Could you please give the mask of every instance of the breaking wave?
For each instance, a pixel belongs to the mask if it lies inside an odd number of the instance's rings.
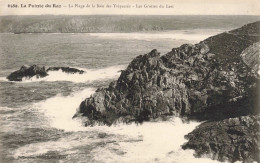
[[[198,159],[193,156],[194,150],[182,150],[181,145],[188,141],[183,137],[194,129],[201,123],[197,122],[184,122],[179,118],[173,118],[168,121],[150,122],[145,122],[142,124],[118,124],[110,127],[104,126],[85,127],[78,121],[72,118],[72,117],[80,103],[85,97],[89,97],[95,90],[91,88],[88,88],[68,96],[63,96],[59,95],[33,105],[34,108],[43,113],[48,120],[51,127],[64,130],[65,135],[61,138],[57,140],[51,140],[44,142],[31,143],[21,147],[14,151],[14,158],[26,157],[24,158],[50,157],[50,155],[57,156],[64,156],[63,161],[65,162],[85,160],[88,162],[138,162],[142,163],[149,162],[174,162],[178,163],[195,162],[210,162],[218,162],[203,158]]]
[[[87,89],[71,94],[73,95],[67,96],[57,95],[44,101],[34,104],[33,108],[35,108],[45,114],[49,121],[51,126],[55,128],[64,130],[65,131],[82,131],[86,128],[82,126],[80,122],[75,119],[72,119],[72,116],[76,113],[76,109],[78,108],[80,103],[87,97],[88,97],[93,93],[95,92],[93,88],[87,88]]]
[[[76,73],[72,74],[64,72],[61,71],[63,70],[55,71],[49,71],[48,73],[49,75],[45,77],[41,78],[38,78],[35,76],[31,78],[24,78],[23,77],[22,82],[34,82],[45,81],[49,82],[62,81],[68,81],[76,83],[90,82],[97,81],[106,80],[115,78],[119,77],[119,76],[121,72],[119,71],[123,69],[127,66],[123,65],[118,65],[120,66],[114,66],[101,69],[84,69],[80,68],[78,69],[83,70],[86,72],[82,74]],[[0,80],[1,81],[8,81],[5,77],[1,77]]]

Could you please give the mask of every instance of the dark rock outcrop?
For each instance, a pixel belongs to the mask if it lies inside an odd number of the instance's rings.
[[[259,86],[260,80],[259,73],[259,51],[260,21],[246,25],[238,29],[211,37],[195,45],[185,44],[162,56],[154,49],[150,53],[136,57],[121,74],[117,81],[111,82],[108,88],[99,88],[92,96],[81,102],[75,117],[84,116],[85,125],[92,125],[98,123],[109,125],[118,122],[128,122],[135,121],[140,122],[160,118],[166,118],[169,116],[177,116],[200,120],[208,120],[185,137],[189,140],[183,147],[183,149],[194,149],[197,157],[206,156],[221,161],[243,161],[248,162],[259,161],[259,126],[260,122],[259,111]]]
[[[185,137],[189,140],[186,144],[181,147],[184,149],[191,149],[195,150],[195,156],[198,157],[207,156],[211,158],[216,160],[234,162],[236,161],[251,162],[255,161],[260,162],[260,150],[259,146],[260,134],[260,124],[259,107],[260,109],[259,100],[259,79],[257,85],[248,90],[248,99],[247,103],[252,105],[256,109],[255,114],[257,115],[250,115],[233,118],[229,118],[219,121],[209,121],[204,123],[200,125],[193,131]],[[255,73],[256,77],[259,78],[260,50],[260,41],[252,45],[244,50],[241,55],[243,61],[250,69],[251,67],[253,73]],[[234,107],[234,114],[235,112],[238,107]],[[240,101],[236,104],[240,105]]]
[[[62,72],[69,73],[73,74],[76,73],[82,74],[86,72],[85,71],[74,68],[66,67],[50,67],[46,70],[44,66],[43,67],[35,65],[31,66],[27,66],[23,65],[20,69],[10,74],[7,78],[10,81],[22,81],[23,78],[30,78],[36,76],[36,78],[42,78],[47,76],[49,71],[57,71],[61,70]]]
[[[61,70],[63,72],[70,73],[74,74],[75,73],[83,74],[85,71],[74,68],[68,67],[49,67],[47,70],[47,72],[52,71],[57,71]]]
[[[21,70],[18,70],[10,74],[7,78],[9,81],[22,81],[23,78],[30,78],[34,76],[38,77],[36,78],[44,77],[48,75],[46,71],[44,66],[42,67],[36,65],[30,66],[23,65],[20,69]]]
[[[206,122],[200,125],[193,131],[186,136],[189,141],[181,147],[184,149],[194,149],[196,152],[196,157],[207,156],[215,160],[234,162],[236,161],[251,162],[255,161],[260,162],[260,153],[259,149],[260,131],[259,133],[260,125],[260,115],[256,116],[244,116],[233,118],[226,119],[221,121]]]
[[[260,22],[255,22],[238,29],[211,37],[195,45],[185,44],[178,48],[173,48],[172,51],[162,56],[156,50],[152,50],[150,53],[136,57],[122,73],[117,81],[111,83],[108,88],[97,89],[96,93],[82,102],[76,115],[82,115],[88,117],[87,125],[98,122],[110,125],[118,120],[127,122],[132,121],[144,121],[160,117],[167,117],[168,115],[183,116],[202,120],[213,119],[217,120],[256,113],[258,109],[253,106],[255,98],[251,98],[258,87],[259,81],[258,75],[251,70],[243,61],[240,55],[247,47],[259,41],[259,30]]]

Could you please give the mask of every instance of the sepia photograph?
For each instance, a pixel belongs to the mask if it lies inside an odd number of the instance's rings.
[[[110,0],[8,0],[0,0],[0,163],[191,163],[256,163],[260,162],[260,113],[260,3],[256,0]]]

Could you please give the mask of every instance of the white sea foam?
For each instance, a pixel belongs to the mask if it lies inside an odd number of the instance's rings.
[[[75,132],[68,136],[65,136],[55,141],[51,141],[38,143],[29,144],[17,149],[14,153],[14,155],[17,159],[19,156],[30,157],[44,155],[51,151],[56,151],[61,154],[70,155],[66,161],[70,162],[70,159],[75,160],[75,159],[96,162],[124,162],[128,163],[137,162],[141,163],[160,162],[169,163],[167,162],[184,163],[190,162],[199,163],[213,163],[219,162],[206,158],[202,158],[198,159],[193,156],[194,152],[193,150],[182,150],[181,145],[185,143],[184,135],[192,131],[199,123],[195,122],[183,123],[180,118],[176,118],[169,121],[159,122],[146,122],[141,125],[132,124],[130,125],[121,124],[116,126],[109,127],[105,126],[85,127],[87,132]],[[105,138],[100,138],[96,136],[100,133],[106,133]],[[92,145],[92,149],[88,147]]]
[[[9,80],[5,77],[0,77],[0,81],[8,82],[7,81]]]
[[[78,92],[77,92],[69,96],[65,96],[57,95],[44,101],[34,104],[34,106],[32,107],[39,109],[39,111],[43,112],[48,119],[50,123],[51,126],[55,128],[60,129],[67,131],[81,131],[87,128],[83,127],[82,127],[80,122],[74,119],[72,119],[72,116],[76,113],[76,109],[78,108],[80,103],[87,97],[89,97],[93,92],[94,94],[94,89],[90,88],[88,88],[82,91]]]
[[[93,162],[138,162],[142,163],[149,162],[174,162],[178,163],[195,162],[217,162],[206,158],[198,159],[194,158],[192,150],[182,150],[181,145],[185,143],[184,135],[185,135],[192,131],[199,123],[197,122],[183,123],[180,118],[173,118],[169,121],[151,122],[147,122],[138,125],[133,123],[128,125],[124,124],[118,124],[110,127],[106,126],[83,127],[81,123],[72,118],[72,117],[80,103],[85,98],[90,96],[95,90],[90,88],[74,93],[69,96],[63,96],[59,95],[33,105],[33,107],[43,113],[48,120],[51,127],[64,130],[66,132],[74,131],[69,135],[65,135],[61,138],[55,141],[51,140],[46,142],[32,143],[19,148],[14,153],[14,157],[19,158],[20,156],[27,157],[33,157],[45,155],[49,152],[57,151],[58,153],[72,157],[79,157],[78,153],[85,159],[89,159],[90,156]],[[104,133],[108,135],[103,138],[98,137],[99,133]],[[93,149],[85,148],[92,145]],[[85,154],[83,149],[87,150]],[[91,156],[88,155],[90,151]]]
[[[181,150],[181,145],[188,141],[183,137],[194,129],[199,123],[197,122],[183,123],[180,118],[175,118],[169,121],[155,122],[146,122],[141,125],[131,124],[133,125],[122,125],[111,127],[108,129],[102,129],[101,131],[118,135],[124,135],[123,140],[120,140],[116,143],[110,143],[104,147],[97,147],[92,151],[95,161],[100,162],[148,162],[174,162],[178,163],[197,162],[218,162],[205,158],[199,159],[195,159],[193,155],[194,151],[192,150]],[[120,151],[124,154],[115,154],[115,151]],[[140,139],[143,141],[135,141]]]
[[[33,107],[43,113],[50,124],[50,126],[71,133],[68,135],[64,134],[61,139],[28,144],[14,151],[14,158],[25,157],[34,157],[48,155],[49,152],[54,152],[54,154],[68,155],[69,156],[62,161],[69,162],[73,160],[96,162],[124,162],[128,163],[135,162],[143,163],[158,162],[169,162],[184,163],[188,162],[209,163],[218,162],[205,158],[198,159],[193,156],[194,152],[193,150],[182,150],[181,145],[188,141],[183,137],[194,129],[201,123],[195,122],[185,123],[179,118],[173,118],[167,121],[151,122],[145,122],[142,124],[120,124],[109,127],[105,126],[83,127],[81,123],[72,118],[72,117],[80,103],[85,98],[90,96],[94,91],[91,87],[75,93],[69,96],[63,96],[59,95],[33,105]],[[98,136],[101,132],[106,134],[103,138]]]
[[[91,82],[99,80],[104,80],[116,78],[120,75],[120,70],[124,69],[125,67],[124,65],[120,65],[118,66],[114,66],[101,69],[85,69],[79,68],[80,70],[84,70],[86,73],[81,74],[77,73],[72,74],[64,72],[61,71],[63,70],[55,71],[49,71],[48,73],[49,75],[45,77],[41,78],[31,77],[33,78],[25,78],[21,81],[26,82],[32,82],[47,81],[51,82],[58,81],[68,81],[78,83],[87,82]]]
[[[91,33],[86,35],[104,38],[113,39],[127,39],[144,40],[149,41],[161,39],[165,39],[180,40],[180,39],[184,40],[197,41],[201,41],[211,36],[224,32],[223,30],[209,30],[201,31],[199,32],[194,30],[188,31],[179,30],[177,31],[160,32],[156,33],[157,32],[149,33]]]

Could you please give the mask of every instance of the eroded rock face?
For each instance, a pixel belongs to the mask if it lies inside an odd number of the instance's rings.
[[[185,44],[178,48],[175,48],[170,52],[162,56],[154,49],[150,53],[136,57],[122,73],[117,81],[111,83],[108,88],[99,89],[93,95],[82,102],[76,115],[82,115],[88,118],[86,125],[97,123],[102,123],[110,125],[118,120],[126,122],[133,121],[138,121],[140,122],[170,115],[181,116],[198,119],[212,119],[219,120],[227,118],[256,113],[258,109],[254,105],[256,98],[252,98],[259,84],[259,79],[243,61],[240,55],[245,49],[254,43],[259,41],[259,30],[260,22],[256,22],[245,26],[239,29],[217,35],[209,38],[195,45]]]
[[[244,116],[233,118],[226,119],[221,121],[206,122],[200,125],[193,131],[186,136],[188,142],[181,147],[184,149],[194,149],[196,152],[196,157],[203,157],[201,156],[209,157],[215,160],[224,161],[234,162],[236,161],[251,162],[255,161],[259,162],[260,160],[259,144],[260,134],[259,130],[260,126],[260,115],[256,116]]]
[[[20,69],[21,70],[18,70],[10,74],[7,78],[9,81],[22,81],[23,78],[30,78],[34,76],[38,77],[36,78],[44,77],[48,75],[45,70],[45,67],[44,66],[42,67],[36,65],[30,66],[23,65]]]
[[[255,43],[249,47],[244,50],[241,55],[242,58],[246,65],[248,66],[260,76],[260,42],[256,42],[258,43]]]

